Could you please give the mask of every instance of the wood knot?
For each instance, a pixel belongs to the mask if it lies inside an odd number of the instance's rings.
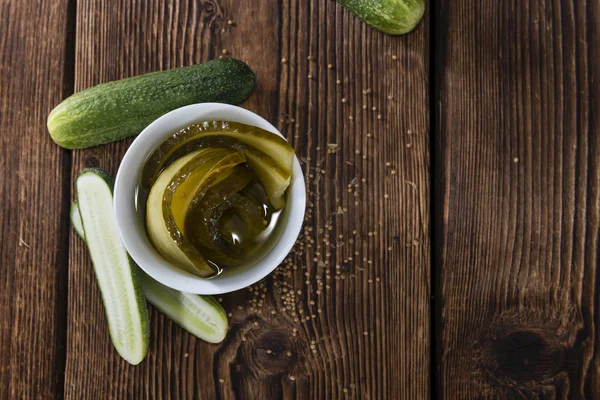
[[[202,4],[202,8],[205,13],[210,15],[215,13],[216,9],[216,8],[215,4],[211,1],[208,1]]]
[[[493,352],[497,365],[499,373],[517,382],[530,381],[540,381],[548,378],[552,376],[558,371],[561,361],[561,353],[545,338],[541,332],[530,330],[518,330],[497,338],[493,345]]]
[[[298,354],[294,345],[285,330],[276,329],[262,332],[251,345],[251,355],[253,362],[257,368],[267,375],[276,375],[289,372],[294,366],[298,359]]]

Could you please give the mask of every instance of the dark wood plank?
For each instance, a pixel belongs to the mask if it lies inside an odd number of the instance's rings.
[[[54,398],[62,395],[66,333],[67,237],[69,184],[70,154],[54,144],[46,130],[46,117],[52,108],[70,92],[72,76],[70,72],[67,45],[68,1],[38,2],[24,0],[17,2],[0,2],[0,195],[3,204],[0,210],[0,398]]]
[[[285,0],[278,4],[268,1],[247,3],[230,0],[161,2],[125,0],[112,4],[98,0],[78,1],[76,90],[107,80],[204,61],[222,55],[244,59],[259,74],[259,88],[244,105],[273,122],[289,138],[304,161],[310,198],[306,229],[291,258],[272,275],[249,290],[222,296],[233,328],[221,345],[210,345],[191,337],[158,313],[151,313],[152,335],[149,357],[138,367],[127,366],[111,348],[102,307],[89,259],[81,242],[72,235],[69,282],[69,341],[66,376],[66,396],[72,398],[111,396],[227,398],[429,398],[429,303],[430,289],[428,184],[428,22],[424,22],[415,33],[404,37],[389,37],[370,29],[333,2]],[[94,164],[115,173],[129,141],[74,153],[73,176],[83,167]],[[328,155],[328,144],[337,144],[336,151]]]
[[[598,65],[600,7],[598,1],[528,1],[480,2],[443,0],[436,2],[436,82],[440,139],[435,154],[436,194],[442,198],[434,218],[436,247],[441,251],[434,260],[442,288],[438,311],[440,333],[438,343],[439,394],[445,398],[596,398],[600,392],[599,278],[600,156],[600,69]]]

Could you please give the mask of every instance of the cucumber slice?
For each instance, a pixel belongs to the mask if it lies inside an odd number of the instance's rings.
[[[149,339],[148,312],[137,265],[132,261],[121,242],[114,217],[112,192],[114,183],[113,179],[100,169],[87,169],[79,174],[76,181],[77,202],[85,238],[91,257],[106,312],[111,340],[120,356],[133,365],[139,364],[147,354]]]
[[[71,208],[70,213],[70,219],[73,227],[78,236],[82,239],[85,240],[85,235],[82,224],[77,201],[74,201]]]
[[[169,288],[156,281],[145,273],[139,270],[143,283],[144,292],[148,302],[192,335],[211,343],[219,343],[224,339],[228,328],[228,322],[225,311],[220,303],[211,296],[205,296],[186,293]],[[74,202],[71,208],[71,220],[73,227],[79,236],[85,240],[85,236],[77,202]]]
[[[144,292],[148,301],[157,309],[163,313],[179,326],[195,336],[210,343],[219,343],[225,338],[228,327],[228,322],[226,314],[221,304],[212,297],[181,292],[170,288],[161,284],[146,274],[143,274]]]

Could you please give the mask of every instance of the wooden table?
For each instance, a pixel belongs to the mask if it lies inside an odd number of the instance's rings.
[[[0,398],[300,398],[424,399],[429,398],[600,398],[600,4],[597,0],[431,1],[424,19],[413,33],[399,37],[386,36],[366,26],[333,1],[141,0],[4,0],[0,2],[0,302]],[[100,297],[86,248],[70,227],[68,213],[73,197],[73,179],[84,167],[99,166],[114,174],[131,140],[79,151],[66,151],[53,144],[45,125],[47,113],[68,95],[101,82],[200,62],[224,55],[246,60],[259,76],[258,89],[243,106],[272,121],[293,144],[305,168],[310,200],[302,251],[255,288],[222,296],[232,327],[224,343],[212,346],[193,337],[151,308],[152,336],[148,358],[135,368],[118,357],[110,342]]]

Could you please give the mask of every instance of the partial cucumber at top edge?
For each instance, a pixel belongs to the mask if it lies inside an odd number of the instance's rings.
[[[385,33],[393,35],[398,35],[407,33],[413,30],[418,24],[424,15],[425,7],[425,0],[336,0],[341,4],[347,8],[356,15],[364,22]]]
[[[48,117],[47,125],[51,136],[58,145],[71,149],[84,148],[115,141],[138,134],[154,120],[172,110],[190,104],[206,102],[218,102],[232,104],[239,104],[247,98],[256,86],[256,75],[244,62],[230,58],[223,58],[192,66],[152,73],[98,85],[84,90],[71,96],[54,108]]]
[[[128,362],[135,365],[140,363],[147,354],[149,339],[148,311],[138,267],[130,258],[121,242],[114,214],[112,193],[114,181],[106,172],[98,169],[87,169],[80,173],[76,180],[77,204],[85,238],[92,261],[105,308],[111,339],[118,353]]]

